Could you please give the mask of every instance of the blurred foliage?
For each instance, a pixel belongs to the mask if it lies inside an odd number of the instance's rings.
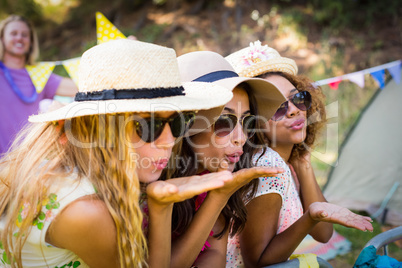
[[[391,20],[396,19],[401,12],[401,6],[399,1],[387,0],[377,1],[379,0],[339,0],[335,1],[329,0],[309,0],[308,4],[312,5],[316,11],[314,15],[315,21],[324,25],[328,25],[334,28],[343,27],[355,27],[368,26],[373,23],[375,19],[380,18]]]
[[[324,26],[328,26],[334,29],[349,27],[355,27],[368,26],[376,20],[381,19],[392,23],[399,19],[402,12],[402,8],[399,1],[389,0],[339,0],[335,1],[331,0],[271,0],[270,3],[277,6],[285,7],[298,5],[303,6],[308,10],[311,10],[311,15],[314,21]],[[187,0],[117,0],[113,1],[103,0],[92,0],[90,1],[78,0],[78,7],[73,12],[82,13],[79,11],[93,10],[93,7],[107,5],[112,9],[120,9],[128,12],[144,5],[166,6],[175,7],[179,6],[185,3],[190,3],[199,6],[198,11],[206,8],[224,3],[228,5],[240,5],[245,4],[252,5],[256,5],[260,4],[262,0]],[[0,0],[0,11],[5,14],[16,13],[27,17],[36,22],[40,21],[43,17],[41,3],[45,0]],[[304,19],[296,11],[294,21],[296,22]],[[62,5],[64,1],[59,1],[58,5]]]
[[[369,26],[376,21],[380,20],[384,23],[389,24],[396,24],[402,14],[402,8],[400,1],[390,0],[384,0],[380,1],[376,0],[339,0],[335,1],[331,0],[296,0],[292,1],[288,0],[271,0],[272,3],[280,4],[283,7],[298,5],[306,7],[306,9],[311,11],[310,14],[314,21],[324,27],[329,27],[333,29],[342,29],[346,27],[358,28]]]
[[[10,14],[18,14],[28,18],[34,23],[36,23],[41,22],[43,18],[42,9],[40,5],[34,0],[0,0],[0,15],[2,16],[6,16]]]
[[[164,31],[169,25],[167,24],[151,24],[141,28],[140,30],[133,34],[136,36],[141,40],[146,42],[155,43],[159,39],[157,38],[161,37]],[[125,33],[123,30],[123,34],[128,35],[129,35],[129,31]]]

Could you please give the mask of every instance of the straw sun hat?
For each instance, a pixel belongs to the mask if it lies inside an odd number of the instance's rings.
[[[233,53],[226,57],[226,59],[233,67],[238,74],[243,77],[255,77],[262,74],[269,72],[281,72],[288,73],[292,75],[296,75],[298,71],[297,65],[294,60],[288,58],[282,57],[280,55],[276,50],[266,45],[262,46],[260,41],[255,41],[254,43],[250,43],[250,46]]]
[[[219,115],[225,105],[233,96],[232,92],[223,87],[206,83],[181,83],[175,51],[172,49],[144,42],[124,39],[120,39],[98,45],[86,51],[82,56],[79,68],[79,91],[76,95],[75,101],[57,110],[29,117],[29,122],[47,122],[89,115],[108,114],[131,112],[187,111],[207,110],[201,112],[210,120]],[[205,120],[197,121],[197,115],[192,129],[202,128]]]
[[[256,99],[258,107],[259,115],[269,119],[273,116],[277,109],[286,99],[283,95],[274,85],[263,79],[257,78],[252,78],[240,77],[235,71],[228,61],[222,56],[217,53],[209,51],[200,51],[196,52],[192,52],[182,55],[177,58],[182,81],[192,81],[211,82],[217,85],[223,86],[232,91],[236,86],[243,82],[247,83],[252,89],[253,94]]]

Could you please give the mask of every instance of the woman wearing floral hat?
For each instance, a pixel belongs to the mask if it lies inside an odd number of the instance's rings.
[[[233,93],[222,87],[204,83],[181,83],[175,52],[171,49],[151,44],[128,40],[116,40],[93,47],[83,54],[80,65],[80,86],[74,102],[57,110],[29,117],[32,123],[14,143],[11,151],[0,160],[0,266],[5,267],[154,267],[166,267],[170,265],[170,224],[173,204],[209,190],[217,188],[232,180],[232,175],[226,171],[220,173],[162,181],[157,181],[168,162],[175,140],[184,135],[193,123],[195,111],[220,107],[231,99]]]
[[[285,99],[275,86],[261,79],[239,77],[227,61],[220,55],[214,52],[206,51],[186,53],[178,58],[180,72],[183,81],[200,81],[223,86],[232,91],[234,96],[216,116],[216,122],[207,122],[195,131],[191,129],[181,145],[176,171],[172,177],[179,177],[200,174],[212,174],[225,169],[233,172],[233,181],[218,189],[203,193],[195,198],[174,205],[173,220],[172,267],[189,267],[193,265],[199,267],[225,267],[227,238],[230,233],[237,233],[243,228],[246,218],[243,197],[249,188],[238,190],[255,178],[262,176],[277,176],[277,172],[282,172],[282,168],[252,168],[249,157],[258,138],[256,114],[258,104],[264,116],[271,116],[276,109]],[[199,111],[198,118],[202,118],[203,113]]]
[[[276,177],[260,177],[257,192],[246,205],[248,216],[243,232],[229,240],[226,267],[261,267],[272,264],[286,261],[307,234],[311,234],[317,241],[327,242],[332,234],[332,223],[336,223],[362,230],[373,230],[368,217],[363,217],[353,213],[347,209],[336,205],[327,203],[316,181],[311,164],[309,149],[313,146],[316,139],[318,130],[322,127],[325,121],[325,108],[321,89],[313,86],[312,81],[305,77],[297,75],[297,67],[294,61],[280,56],[278,51],[263,45],[258,41],[253,44],[226,57],[239,75],[245,77],[259,77],[273,84],[283,93],[287,100],[283,102],[272,116],[266,117],[265,130],[265,141],[267,146],[256,153],[253,157],[253,163],[257,166],[283,167],[285,172]]]

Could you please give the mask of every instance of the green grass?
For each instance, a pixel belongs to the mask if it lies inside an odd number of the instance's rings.
[[[334,229],[340,234],[350,241],[352,244],[350,252],[346,254],[341,256],[337,256],[334,260],[329,261],[334,268],[343,267],[352,267],[364,246],[367,242],[375,236],[381,233],[381,225],[376,221],[373,222],[374,232],[364,232],[354,229],[345,227],[338,225],[334,225]],[[388,248],[388,255],[402,262],[402,250],[393,243],[391,243]],[[380,250],[378,254],[382,254]]]

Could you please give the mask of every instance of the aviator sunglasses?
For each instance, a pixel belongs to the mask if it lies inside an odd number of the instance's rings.
[[[190,129],[194,122],[195,112],[185,112],[178,114],[176,114],[168,118],[158,118],[156,117],[142,118],[134,121],[136,127],[136,131],[138,135],[143,141],[148,143],[153,142],[159,138],[163,131],[166,124],[169,124],[171,131],[172,135],[176,138],[181,137]]]
[[[223,114],[218,118],[214,124],[214,132],[216,136],[220,137],[224,137],[230,134],[235,128],[238,122],[241,124],[243,131],[248,138],[250,138],[255,134],[256,116],[252,115],[247,115],[240,118],[233,114]]]
[[[282,119],[286,114],[288,110],[289,105],[289,101],[291,101],[299,110],[303,111],[307,111],[311,106],[311,95],[310,93],[306,91],[301,91],[303,92],[299,92],[291,97],[291,98],[280,105],[276,112],[272,117],[271,120],[276,121],[278,121]]]

